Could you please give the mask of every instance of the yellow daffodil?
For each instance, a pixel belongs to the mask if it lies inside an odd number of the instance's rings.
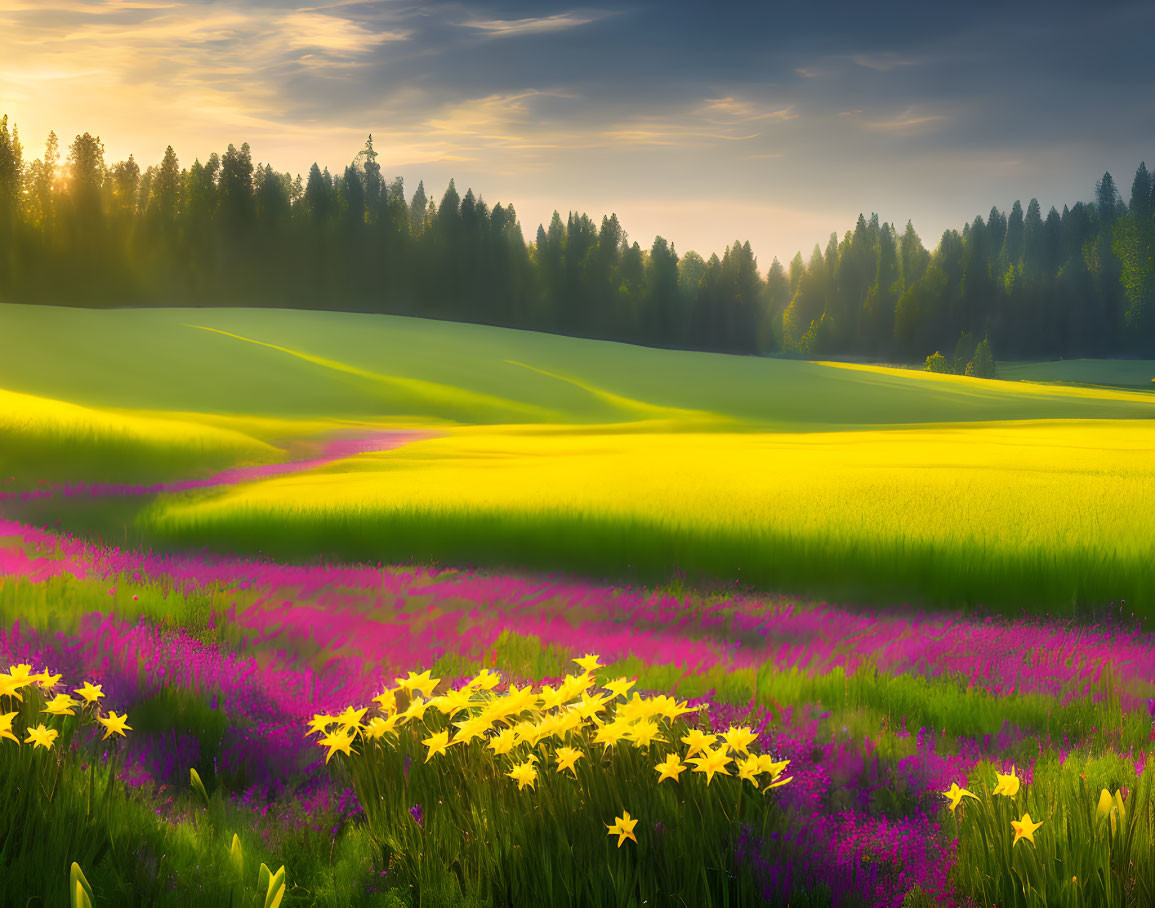
[[[630,728],[628,724],[620,721],[610,722],[600,727],[595,734],[593,743],[605,745],[607,748],[611,747],[630,733]]]
[[[678,781],[678,776],[689,767],[681,762],[680,758],[676,752],[671,752],[663,762],[656,764],[654,768],[659,774],[659,783],[667,779],[671,779],[676,782]]]
[[[436,733],[425,739],[421,743],[429,748],[425,761],[427,763],[436,755],[440,753],[445,753],[448,747],[452,743],[449,739],[449,734],[448,730],[444,730]]]
[[[505,728],[488,741],[487,747],[494,752],[495,755],[503,755],[509,753],[517,742],[516,731],[512,728]]]
[[[648,747],[651,743],[656,741],[664,743],[664,739],[658,737],[660,729],[656,722],[645,721],[637,724],[630,728],[628,736],[635,746],[640,747]]]
[[[97,717],[97,721],[105,727],[106,731],[101,740],[105,740],[114,734],[118,734],[123,737],[126,737],[125,732],[133,728],[127,725],[127,714],[117,715],[116,711],[110,711],[109,717]]]
[[[527,786],[534,790],[537,777],[537,771],[532,759],[523,763],[515,764],[513,769],[506,775],[518,782],[518,790],[520,791]]]
[[[362,735],[369,740],[377,740],[383,737],[387,733],[393,732],[395,725],[399,718],[395,713],[387,718],[377,716],[372,718],[365,726],[362,730]]]
[[[617,847],[620,847],[627,838],[638,843],[633,831],[637,823],[637,819],[630,816],[629,812],[623,810],[622,816],[615,818],[615,825],[606,824],[610,835],[619,835]]]
[[[655,703],[659,706],[660,712],[663,717],[672,722],[682,715],[702,709],[702,706],[694,707],[688,707],[685,700],[679,702],[673,697],[662,695],[654,699]]]
[[[604,666],[599,663],[599,656],[594,654],[587,654],[583,657],[572,660],[587,673],[591,673]]]
[[[22,696],[18,691],[26,685],[22,680],[13,677],[6,673],[0,673],[0,697],[11,697],[17,700],[23,700]]]
[[[568,702],[576,698],[582,693],[591,689],[595,683],[591,674],[587,673],[580,675],[567,675],[559,688],[559,695],[563,702]]]
[[[377,704],[379,708],[383,713],[390,714],[395,712],[397,708],[396,696],[397,690],[392,688],[387,687],[379,694],[373,698],[373,702]]]
[[[687,758],[692,757],[696,754],[704,751],[714,744],[717,739],[716,735],[703,733],[700,729],[690,729],[687,735],[681,738],[681,742],[688,746]]]
[[[36,681],[36,678],[32,672],[32,666],[29,664],[16,664],[9,667],[8,675],[13,681],[19,682],[21,686],[28,686]]]
[[[408,678],[396,678],[395,682],[402,689],[410,693],[419,692],[427,699],[432,696],[434,690],[441,679],[431,678],[431,671],[425,671],[419,675],[408,671]]]
[[[51,691],[62,679],[62,674],[51,675],[46,669],[36,678],[37,682],[42,689],[47,692]]]
[[[368,711],[368,707],[356,709],[350,706],[340,714],[333,719],[340,729],[350,729],[355,731],[360,729],[363,719]]]
[[[941,793],[948,799],[950,809],[953,814],[961,801],[964,797],[969,797],[978,800],[976,796],[968,790],[959,787],[957,783],[952,783],[949,790]]]
[[[355,733],[352,729],[344,728],[339,728],[318,741],[319,746],[327,748],[325,763],[327,764],[335,753],[341,752],[348,756],[352,756],[351,746],[355,738]]]
[[[468,688],[459,690],[449,690],[444,694],[430,701],[430,705],[447,717],[451,717],[457,713],[468,709],[472,704],[472,693]]]
[[[479,716],[469,718],[454,724],[458,731],[454,742],[467,743],[475,738],[484,739],[491,726],[490,722]]]
[[[405,720],[422,721],[430,702],[418,696],[414,696],[405,711],[400,714]]]
[[[562,692],[549,685],[543,685],[539,697],[539,706],[542,711],[549,711],[559,707],[565,702],[562,698]]]
[[[758,788],[756,777],[759,771],[759,760],[757,755],[749,755],[743,760],[736,763],[737,772],[736,774],[738,778],[748,781],[756,788]]]
[[[25,740],[25,743],[31,743],[36,747],[41,747],[49,751],[58,735],[57,730],[49,730],[44,724],[40,724],[37,728],[29,730],[28,736]]]
[[[554,752],[557,759],[557,772],[561,773],[568,768],[576,779],[576,770],[574,765],[578,759],[582,758],[586,755],[581,751],[568,746],[559,748]]]
[[[517,716],[526,711],[536,708],[539,699],[532,689],[532,685],[526,685],[519,689],[515,684],[510,684],[507,695],[504,699],[504,707],[507,716]]]
[[[79,705],[79,701],[75,700],[66,694],[60,694],[55,696],[52,700],[48,702],[42,712],[56,716],[75,716],[74,708]]]
[[[1044,822],[1033,823],[1029,813],[1024,813],[1021,819],[1017,821],[1012,820],[1011,825],[1015,835],[1012,845],[1016,844],[1020,839],[1024,838],[1034,844],[1034,833]]]
[[[1010,774],[1004,775],[996,772],[997,783],[995,788],[992,791],[992,795],[1003,795],[1009,797],[1014,797],[1020,789],[1020,781],[1015,772],[1015,767],[1013,766]]]
[[[482,668],[480,672],[472,679],[466,683],[465,689],[477,689],[485,691],[490,691],[501,681],[501,675],[486,668]]]
[[[336,721],[335,717],[327,714],[315,714],[308,724],[308,729],[305,734],[305,737],[315,734],[324,734],[328,726],[332,724]]]
[[[0,739],[7,738],[19,744],[19,740],[13,733],[13,720],[18,715],[17,711],[0,715]]]
[[[92,704],[96,703],[105,696],[102,691],[102,685],[95,685],[90,682],[85,682],[82,687],[74,690],[86,703]]]
[[[589,719],[593,718],[600,712],[604,712],[606,708],[606,704],[612,696],[608,694],[599,694],[591,697],[588,693],[582,691],[580,703],[574,707],[583,719]]]
[[[636,681],[631,681],[624,678],[618,678],[603,685],[604,689],[608,690],[615,698],[619,696],[624,697],[629,690],[636,684]]]
[[[722,734],[722,738],[729,749],[733,750],[735,754],[740,753],[749,754],[748,745],[757,740],[757,735],[747,726],[736,727],[732,725],[727,731]]]
[[[632,721],[647,720],[659,715],[662,711],[661,706],[655,699],[647,699],[635,693],[626,703],[620,704],[617,708],[617,716]]]
[[[688,758],[687,762],[696,764],[694,773],[707,773],[707,786],[711,782],[714,774],[731,775],[726,767],[730,760],[725,748],[720,746],[717,750],[711,750],[707,747],[702,752],[702,756],[694,758]]]
[[[762,754],[758,756],[759,762],[759,773],[769,773],[774,780],[783,772],[790,763],[790,759],[775,762],[772,755],[768,754]]]

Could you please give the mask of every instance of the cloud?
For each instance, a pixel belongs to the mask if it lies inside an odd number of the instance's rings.
[[[899,53],[888,52],[870,54],[860,53],[850,55],[851,62],[861,67],[884,72],[900,67],[921,65],[927,62],[925,57],[904,55]]]
[[[583,26],[603,18],[604,14],[580,14],[573,11],[549,16],[514,19],[467,20],[459,23],[462,27],[473,29],[494,37],[556,32]]]

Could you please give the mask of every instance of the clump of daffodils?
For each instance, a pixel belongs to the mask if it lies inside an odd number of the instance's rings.
[[[115,735],[124,736],[133,729],[127,723],[127,717],[111,710],[105,713],[100,703],[104,696],[102,685],[86,682],[80,687],[69,690],[62,684],[62,676],[46,669],[35,673],[30,664],[14,664],[5,672],[0,672],[0,742],[8,741],[16,745],[52,751],[62,733],[71,734],[80,724],[94,724],[104,727],[103,741]]]
[[[784,774],[789,762],[752,750],[758,737],[748,726],[735,726],[716,734],[689,727],[680,718],[701,709],[666,695],[644,696],[632,690],[636,682],[625,678],[598,678],[599,656],[589,655],[575,660],[580,671],[566,675],[557,685],[507,685],[500,691],[501,675],[486,669],[456,688],[446,685],[426,671],[397,678],[365,707],[350,707],[337,715],[317,714],[308,724],[307,736],[315,736],[327,763],[338,753],[357,760],[375,747],[396,747],[406,735],[422,745],[425,763],[451,758],[463,746],[497,765],[495,774],[522,792],[535,792],[544,774],[578,784],[581,772],[620,772],[622,763],[613,761],[614,752],[627,748],[641,753],[650,770],[644,784],[685,784],[684,773],[703,779],[707,787],[718,777],[764,792],[791,782]],[[629,812],[610,829],[622,842],[633,837]]]

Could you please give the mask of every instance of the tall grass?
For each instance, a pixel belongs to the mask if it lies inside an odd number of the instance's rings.
[[[241,432],[186,420],[132,415],[76,405],[65,401],[0,390],[0,478],[17,477],[22,485],[38,480],[97,479],[138,483],[156,479],[192,475],[241,462],[277,460],[278,450]]]
[[[1075,422],[808,434],[624,434],[553,431],[466,432],[422,442],[386,455],[355,458],[320,472],[238,487],[207,499],[162,501],[142,522],[161,541],[293,557],[331,557],[535,567],[661,583],[681,570],[694,579],[721,579],[759,587],[884,602],[909,601],[1067,615],[1121,600],[1145,618],[1155,609],[1155,566],[1148,554],[1155,542],[1155,461],[1144,454],[1155,447],[1155,425],[1141,421]]]

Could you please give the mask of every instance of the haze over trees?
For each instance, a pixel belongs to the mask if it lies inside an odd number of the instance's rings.
[[[614,214],[596,221],[584,213],[555,214],[527,243],[513,205],[493,204],[451,182],[438,199],[421,183],[410,195],[399,178],[386,178],[370,138],[348,167],[336,175],[313,164],[304,180],[253,160],[247,143],[183,167],[170,146],[159,163],[107,162],[101,139],[85,133],[62,149],[53,133],[39,158],[28,160],[15,127],[0,117],[0,298],[10,301],[95,306],[148,305],[236,305],[323,308],[425,316],[659,345],[745,353],[784,351],[810,356],[841,354],[919,362],[941,350],[945,369],[963,372],[984,338],[1000,358],[1043,358],[1155,353],[1155,180],[1141,164],[1127,193],[1121,193],[1108,173],[1095,185],[1093,198],[1043,213],[1036,199],[981,214],[928,249],[910,222],[895,226],[861,214],[853,228],[787,263],[772,261],[763,279],[751,244],[737,241],[720,255],[680,254],[661,236],[645,247],[630,238]]]

